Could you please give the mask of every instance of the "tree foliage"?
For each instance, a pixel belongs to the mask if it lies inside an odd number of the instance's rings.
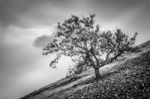
[[[95,14],[92,14],[88,17],[80,17],[73,15],[69,18],[65,20],[61,23],[58,23],[56,33],[54,33],[54,37],[52,41],[47,44],[43,50],[43,54],[46,55],[52,53],[57,53],[56,57],[57,56],[50,64],[51,67],[56,67],[56,65],[61,56],[63,55],[72,57],[73,62],[75,63],[75,68],[73,69],[69,69],[70,73],[77,73],[81,72],[87,68],[87,67],[91,67],[94,68],[96,77],[98,76],[99,72],[98,70],[96,74],[96,72],[99,68],[105,65],[114,61],[115,60],[124,53],[127,52],[131,51],[133,49],[137,34],[136,32],[133,37],[129,37],[129,35],[128,35],[120,29],[115,29],[117,30],[113,32],[111,31],[100,31],[100,29],[99,25],[96,25],[94,20]]]

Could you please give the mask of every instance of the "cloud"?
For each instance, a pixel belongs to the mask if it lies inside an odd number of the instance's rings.
[[[61,13],[69,13],[70,10],[66,7],[73,6],[72,0],[70,3],[70,0],[0,0],[0,21],[2,25],[7,26],[11,24],[25,28],[35,27],[39,27],[43,25],[50,25],[56,23],[56,22],[54,21],[59,20],[63,18],[61,17],[66,15]]]
[[[18,22],[16,22],[20,16],[21,14],[25,14],[26,13],[32,8],[32,4],[31,4],[27,2],[24,1],[26,0],[12,0],[14,1],[10,0],[12,1],[8,0],[1,0],[0,3],[0,20],[3,25],[15,24]]]
[[[8,25],[7,27],[5,26],[0,25],[0,89],[2,89],[0,92],[0,98],[5,99],[15,99],[19,97],[16,95],[22,96],[25,95],[25,91],[23,94],[23,90],[26,90],[24,89],[28,88],[27,92],[29,93],[29,89],[31,93],[31,86],[34,90],[36,88],[40,88],[37,86],[45,85],[44,83],[42,84],[36,84],[35,85],[36,81],[35,79],[33,83],[33,81],[29,81],[28,77],[24,78],[24,75],[31,74],[30,77],[38,80],[39,83],[40,81],[41,80],[46,81],[46,74],[49,75],[49,67],[48,67],[51,57],[42,56],[42,51],[34,47],[33,46],[32,44],[35,38],[40,36],[43,35],[51,35],[51,31],[53,30],[53,26],[49,26],[37,28],[24,28],[18,27],[14,25]],[[37,74],[38,75],[44,75],[39,78],[35,78],[33,77]],[[16,92],[14,92],[10,89],[15,89],[13,88],[17,88]],[[32,72],[35,72],[35,75],[32,75]],[[26,87],[21,86],[23,85],[26,86]],[[46,73],[43,72],[45,71]]]
[[[53,36],[42,35],[44,36],[37,37],[34,41],[33,46],[37,47],[38,48],[43,49],[46,45],[48,43],[52,41],[53,40]]]

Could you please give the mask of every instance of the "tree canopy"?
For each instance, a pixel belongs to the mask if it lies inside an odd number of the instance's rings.
[[[52,41],[47,44],[43,50],[43,54],[46,55],[52,53],[57,53],[56,57],[50,64],[51,67],[55,68],[58,61],[62,55],[66,56],[70,56],[75,64],[74,69],[70,70],[70,73],[77,73],[81,72],[87,68],[88,67],[93,67],[95,71],[95,75],[97,79],[101,78],[101,76],[99,72],[99,68],[105,65],[114,61],[115,60],[124,53],[132,51],[132,50],[134,46],[137,34],[136,32],[132,37],[131,37],[124,32],[120,29],[116,29],[114,32],[110,31],[101,31],[99,25],[96,25],[94,20],[95,14],[91,14],[90,16],[86,17],[80,17],[73,15],[67,19],[62,22],[57,24],[56,32],[54,33],[54,37]]]

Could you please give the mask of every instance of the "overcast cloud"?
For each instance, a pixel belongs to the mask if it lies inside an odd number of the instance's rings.
[[[49,68],[49,62],[53,59],[54,55],[44,56],[43,57],[41,48],[48,42],[52,40],[52,35],[55,30],[55,26],[57,22],[61,22],[72,14],[80,16],[87,16],[92,13],[96,13],[96,22],[104,29],[113,29],[117,27],[122,29],[127,32],[129,32],[132,36],[134,32],[139,32],[137,40],[137,44],[142,43],[150,39],[150,33],[149,35],[150,29],[150,0],[0,0],[0,99],[16,99],[34,90],[46,85],[59,79],[65,76],[69,62],[64,61],[63,59],[67,60],[65,56],[60,62],[61,66],[55,70]],[[53,75],[57,75],[57,77],[53,77]]]

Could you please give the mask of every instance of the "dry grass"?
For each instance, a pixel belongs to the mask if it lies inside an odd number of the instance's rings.
[[[118,69],[119,70],[114,71],[114,72],[103,75],[103,80],[99,80],[98,82],[93,82],[88,86],[78,90],[67,93],[65,97],[62,98],[65,99],[117,99],[148,99],[150,96],[150,85],[149,87],[150,81],[150,52],[148,52],[141,55],[142,56],[132,59],[128,60],[120,65]],[[87,83],[83,83],[81,84],[85,84],[90,83],[87,81]],[[53,99],[52,97],[48,99]],[[56,93],[55,96],[57,95]],[[63,94],[65,94],[64,92]],[[115,68],[116,70],[116,67]]]

